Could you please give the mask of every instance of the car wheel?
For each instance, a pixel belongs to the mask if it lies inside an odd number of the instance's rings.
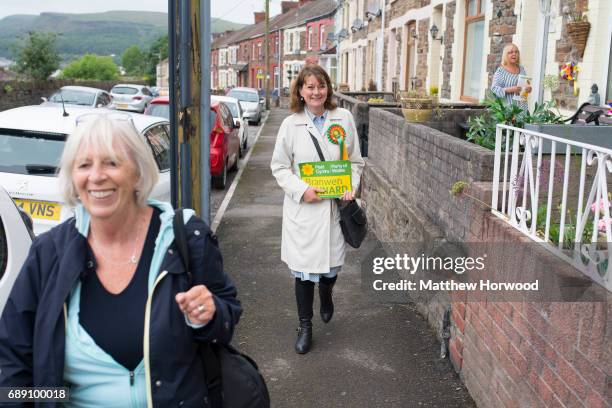
[[[243,151],[247,151],[248,149],[248,136],[247,136],[244,141],[243,144],[242,149]]]
[[[240,147],[239,145],[239,150],[238,154],[239,158],[243,158],[244,154],[243,147],[243,143],[241,143]]]
[[[215,189],[219,189],[221,190],[225,189],[227,181],[227,162],[224,166],[221,174],[217,176],[212,176],[212,185]]]

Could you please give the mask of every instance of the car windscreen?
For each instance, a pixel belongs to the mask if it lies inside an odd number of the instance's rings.
[[[65,143],[66,135],[50,133],[16,130],[0,128],[0,172],[48,176],[54,176],[56,172]]]
[[[259,97],[257,93],[253,92],[235,90],[231,90],[227,95],[236,98],[241,101],[254,102],[259,102]]]
[[[132,95],[139,93],[137,92],[139,91],[135,88],[129,87],[116,87],[112,88],[111,93],[119,94]]]
[[[169,105],[165,104],[153,104],[148,107],[147,114],[150,115],[164,118],[169,119],[170,115],[169,110]]]
[[[69,90],[63,89],[53,94],[49,99],[50,102],[58,103],[62,103],[62,97],[64,103],[69,104],[81,105],[86,106],[93,106],[96,95],[95,93],[83,91],[75,90]]]

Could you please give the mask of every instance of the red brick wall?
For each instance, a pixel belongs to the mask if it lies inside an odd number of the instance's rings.
[[[610,349],[612,303],[596,302],[463,302],[460,294],[454,292],[452,300],[450,358],[477,404],[483,407],[609,407],[609,376],[612,353]],[[519,232],[478,205],[471,205],[470,219],[474,220],[467,240],[471,242],[520,242],[526,239]],[[474,183],[472,194],[486,202],[490,202],[490,193],[485,192],[485,183]],[[518,260],[528,255],[516,254]],[[531,255],[532,262],[538,262],[538,258]],[[539,248],[545,258],[546,250]]]

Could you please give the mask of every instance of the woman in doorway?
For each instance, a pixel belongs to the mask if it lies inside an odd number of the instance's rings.
[[[317,65],[307,65],[300,72],[292,86],[290,108],[294,113],[284,120],[279,130],[271,163],[272,173],[285,193],[283,212],[281,258],[288,266],[295,281],[295,291],[299,321],[298,335],[295,347],[296,353],[305,354],[311,349],[314,288],[315,282],[319,284],[320,309],[321,319],[326,323],[331,320],[334,310],[332,290],[344,261],[346,246],[339,224],[339,212],[335,200],[320,198],[318,194],[324,190],[311,187],[300,178],[299,163],[321,161],[313,138],[317,140],[326,161],[343,159],[351,161],[352,175],[352,191],[346,191],[341,200],[355,200],[354,193],[358,189],[364,162],[360,152],[359,141],[353,117],[347,109],[338,108],[332,100],[333,92],[330,77],[323,68]],[[345,135],[341,140],[331,132],[330,127]],[[346,148],[342,157],[342,140]]]
[[[515,104],[525,111],[528,109],[526,98],[515,98],[515,95],[521,95],[522,87],[518,85],[520,75],[526,75],[524,67],[520,65],[520,53],[518,48],[514,43],[509,43],[503,48],[501,65],[494,74],[492,82],[491,91],[497,96],[504,99],[508,105]],[[532,89],[530,85],[527,85],[525,91],[529,94]]]

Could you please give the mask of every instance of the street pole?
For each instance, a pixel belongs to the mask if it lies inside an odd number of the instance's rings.
[[[179,199],[178,164],[177,121],[177,110],[176,85],[175,72],[177,64],[176,61],[176,43],[177,37],[176,28],[177,24],[176,17],[176,7],[177,3],[173,0],[168,0],[168,7],[169,11],[168,16],[168,73],[169,77],[168,81],[169,95],[170,127],[170,137],[171,145],[170,153],[171,195],[171,203],[174,208],[178,208]]]
[[[200,26],[201,40],[202,47],[201,60],[202,73],[201,80],[201,93],[200,106],[201,132],[200,137],[201,141],[200,160],[201,186],[202,186],[200,199],[201,207],[201,218],[210,226],[210,189],[211,185],[210,168],[210,136],[212,124],[210,121],[210,75],[211,57],[211,16],[210,1],[206,0],[200,0],[201,22]]]
[[[265,0],[265,37],[264,41],[265,51],[265,64],[264,75],[265,97],[265,104],[266,110],[270,110],[270,101],[269,78],[269,0]]]

